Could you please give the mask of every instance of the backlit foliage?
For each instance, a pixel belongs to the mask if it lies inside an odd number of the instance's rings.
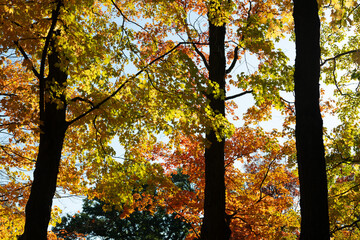
[[[354,239],[359,238],[360,234],[358,226],[359,220],[359,214],[358,201],[360,196],[358,188],[359,182],[359,130],[359,97],[358,93],[359,79],[358,77],[359,65],[358,57],[360,48],[359,43],[359,27],[357,23],[360,16],[359,6],[359,2],[354,0],[348,0],[344,1],[318,1],[321,7],[322,19],[322,78],[325,83],[334,86],[332,99],[336,100],[335,106],[332,110],[333,114],[338,117],[340,123],[332,131],[327,133],[327,153],[329,200],[330,229],[333,239]]]
[[[280,238],[285,239],[295,239],[299,231],[299,216],[297,211],[296,200],[298,196],[298,186],[296,171],[289,169],[286,163],[289,157],[293,157],[294,152],[293,143],[287,142],[280,144],[276,139],[280,134],[276,132],[268,133],[259,128],[242,127],[237,129],[232,137],[226,143],[226,171],[227,203],[226,207],[232,233],[232,239],[257,239],[261,238],[268,239]],[[180,190],[166,193],[164,203],[167,208],[176,212],[194,226],[186,239],[192,239],[199,234],[203,208],[204,188],[205,181],[204,176],[204,160],[203,153],[204,145],[202,137],[191,136],[181,138],[180,145],[174,150],[168,149],[166,144],[159,144],[150,155],[156,160],[162,161],[168,174],[180,172],[188,177],[189,185],[185,186],[179,186]]]
[[[105,209],[115,205],[125,218],[136,209],[155,211],[157,204],[178,213],[193,226],[189,239],[199,235],[203,207],[204,175],[203,151],[207,144],[202,136],[208,127],[218,130],[218,134],[229,138],[226,144],[226,164],[227,208],[233,239],[296,239],[299,231],[297,179],[294,163],[294,144],[288,136],[276,131],[266,132],[259,127],[249,127],[270,118],[274,107],[288,116],[283,126],[287,133],[292,133],[293,109],[280,97],[282,92],[293,91],[292,67],[288,63],[288,56],[278,47],[281,40],[292,34],[292,6],[290,0],[221,1],[167,0],[130,0],[126,1],[108,0],[40,0],[36,1],[16,0],[0,0],[0,239],[14,239],[22,232],[25,206],[29,193],[39,142],[39,75],[47,76],[48,68],[44,44],[51,28],[54,32],[53,40],[61,58],[61,69],[68,74],[67,86],[51,86],[54,96],[60,95],[60,91],[65,91],[66,101],[67,112],[66,119],[71,124],[66,134],[58,182],[58,194],[75,194],[98,198],[106,202]],[[319,0],[322,28],[322,80],[328,84],[335,84],[335,108],[326,107],[340,118],[341,124],[327,135],[327,151],[331,231],[335,239],[359,238],[359,200],[359,78],[359,3],[355,0]],[[226,46],[227,69],[238,55],[238,64],[227,77],[227,90],[250,91],[256,102],[244,115],[245,126],[236,128],[224,117],[211,111],[205,94],[213,93],[220,98],[229,97],[208,79],[208,19],[216,25],[227,24]],[[171,180],[171,174],[179,171],[188,177],[188,186],[179,186]],[[227,101],[227,117],[242,118],[236,115],[236,103]],[[58,5],[60,7],[58,19],[53,27],[52,15]],[[59,219],[60,210],[54,207],[52,225]],[[159,137],[165,137],[165,144],[158,141]],[[123,149],[124,154],[120,155],[115,148]]]

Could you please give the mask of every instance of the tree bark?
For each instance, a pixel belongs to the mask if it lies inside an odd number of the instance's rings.
[[[294,73],[295,87],[296,129],[296,143],[298,167],[300,186],[301,228],[300,240],[314,240],[329,239],[329,223],[327,193],[327,184],[326,169],[324,153],[322,121],[319,104],[320,50],[320,22],[318,14],[317,0],[294,0],[294,11],[293,15],[295,23],[296,49],[295,74]]]
[[[226,202],[225,193],[225,177],[224,154],[224,149],[225,137],[219,142],[216,136],[216,133],[214,129],[209,129],[206,135],[206,140],[211,144],[205,150],[205,188],[204,215],[203,224],[201,230],[201,239],[206,240],[225,240],[230,238],[231,233],[228,222],[226,220],[225,206]],[[211,81],[218,84],[222,95],[215,97],[213,93],[212,93],[207,96],[210,101],[210,106],[215,113],[225,115],[225,73],[226,62],[225,53],[225,46],[224,42],[225,38],[226,28],[225,24],[221,26],[215,26],[209,20],[209,42],[210,46],[209,65],[209,77]]]
[[[48,77],[44,79],[45,83],[44,89],[39,89],[44,92],[45,100],[43,114],[40,115],[40,138],[39,149],[34,174],[34,178],[31,189],[31,193],[25,209],[26,215],[24,234],[18,239],[25,240],[47,240],[47,230],[51,215],[52,200],[55,193],[62,148],[66,130],[68,125],[65,118],[66,111],[65,92],[67,75],[64,71],[60,69],[58,65],[61,62],[58,55],[53,48],[53,52],[48,57],[48,61],[49,73]]]

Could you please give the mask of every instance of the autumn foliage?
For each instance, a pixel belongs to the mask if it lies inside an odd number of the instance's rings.
[[[104,204],[103,210],[115,209],[120,212],[120,218],[126,218],[136,211],[147,211],[154,215],[159,206],[191,226],[186,239],[200,238],[204,214],[205,188],[205,150],[212,146],[205,134],[213,132],[217,141],[225,141],[225,220],[231,231],[231,239],[298,239],[300,232],[299,188],[294,135],[295,111],[289,92],[293,91],[293,67],[289,60],[290,54],[281,48],[284,41],[293,40],[292,2],[287,0],[250,1],[138,0],[121,1],[113,0],[0,0],[0,239],[14,239],[24,233],[25,210],[34,180],[33,174],[39,157],[39,151],[45,144],[39,139],[50,132],[44,130],[53,112],[64,111],[63,128],[64,134],[57,149],[60,153],[55,196],[79,195],[100,199]],[[321,61],[322,81],[335,87],[329,101],[324,97],[330,93],[327,87],[320,104],[324,118],[330,113],[338,117],[338,127],[324,129],[329,198],[330,233],[336,240],[360,237],[359,180],[359,102],[360,29],[357,23],[360,18],[359,1],[321,0],[319,4],[321,25]],[[224,87],[211,78],[209,26],[224,29]],[[274,113],[281,115],[282,129],[264,130],[262,121],[271,120]],[[52,205],[50,225],[60,221],[61,208]],[[210,106],[215,101],[226,103],[225,114]],[[244,95],[251,96],[251,106],[247,108],[247,101],[241,102]],[[48,232],[48,239],[57,239],[56,233]],[[245,112],[241,115],[238,106]]]
[[[286,161],[287,156],[292,156],[294,150],[292,144],[287,143],[281,144],[275,139],[280,136],[278,132],[267,133],[259,128],[244,127],[236,129],[235,133],[226,143],[226,189],[227,203],[226,208],[232,232],[232,239],[257,239],[261,236],[267,239],[277,236],[286,239],[294,239],[299,229],[299,220],[293,203],[298,195],[297,184],[297,179],[294,171],[289,170]],[[178,213],[188,222],[192,223],[193,227],[188,238],[192,239],[199,234],[203,208],[202,204],[204,196],[204,159],[203,155],[204,139],[200,136],[182,137],[180,145],[175,150],[167,149],[166,145],[160,144],[154,149],[152,156],[161,161],[168,174],[179,172],[188,176],[189,186],[183,187],[172,194],[166,194],[165,204],[167,208]]]

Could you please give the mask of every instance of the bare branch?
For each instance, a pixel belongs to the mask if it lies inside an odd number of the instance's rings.
[[[225,97],[225,101],[236,98],[242,96],[246,94],[252,93],[254,91],[252,90],[248,90],[250,91],[245,91],[241,93],[230,96],[229,97]]]
[[[267,168],[267,170],[261,182],[259,187],[260,193],[260,195],[258,201],[256,203],[260,202],[263,198],[262,196],[262,192],[261,190],[262,186],[264,183],[268,175],[272,164],[275,162],[276,158],[272,160],[269,164]]]
[[[39,79],[40,79],[40,75],[35,68],[32,62],[29,58],[28,56],[22,47],[20,46],[18,41],[14,41],[14,43],[19,50],[21,54],[24,58],[25,60],[30,61],[31,65],[31,69],[35,76]]]
[[[0,147],[3,151],[5,154],[14,159],[14,155],[18,157],[34,163],[37,162],[33,159],[31,159],[23,156],[15,152],[10,148],[6,146],[2,145],[0,145]],[[9,149],[9,150],[9,151],[7,150],[6,149],[6,148]],[[12,153],[8,152],[11,151],[11,152]]]
[[[122,11],[114,1],[115,0],[111,0],[111,1],[114,6],[118,11],[123,18],[127,21],[135,25],[148,33],[149,33],[144,27],[137,23],[131,20],[124,15]],[[156,38],[154,42],[158,42],[156,40]]]
[[[338,82],[337,82],[335,73],[336,69],[336,57],[335,57],[332,59],[334,63],[334,65],[333,69],[332,74],[334,81],[334,83],[336,87],[340,94],[340,95],[345,96],[347,96],[353,99],[356,99],[349,94],[345,93],[344,94],[341,90],[340,86],[338,84]]]
[[[200,56],[203,61],[204,64],[208,71],[209,70],[210,70],[209,64],[206,58],[202,52],[197,48],[196,43],[192,43],[192,44],[194,48],[196,53]]]
[[[226,71],[226,74],[228,74],[232,71],[235,66],[238,59],[238,51],[239,49],[237,45],[234,50],[234,58],[230,66]]]
[[[348,54],[359,52],[360,52],[360,50],[358,49],[354,49],[356,50],[352,50],[342,53],[338,54],[333,57],[326,59],[320,63],[320,67],[321,66],[325,65],[328,61],[334,60],[334,61],[338,58]]]

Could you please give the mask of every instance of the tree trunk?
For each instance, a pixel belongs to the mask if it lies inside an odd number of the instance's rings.
[[[66,109],[65,98],[65,93],[67,74],[58,67],[60,60],[55,51],[49,57],[49,73],[48,78],[44,79],[45,83],[44,89],[39,89],[44,91],[45,101],[43,114],[40,113],[40,138],[39,149],[34,174],[34,179],[32,184],[30,196],[26,206],[26,216],[25,229],[23,235],[19,238],[22,240],[43,240],[47,239],[47,230],[51,214],[52,200],[55,193],[62,148],[66,130],[68,125],[65,118]]]
[[[201,230],[201,239],[206,240],[224,240],[229,239],[231,232],[228,224],[226,220],[225,205],[225,177],[224,154],[224,147],[225,139],[223,138],[221,142],[217,140],[216,133],[213,129],[209,129],[206,135],[206,140],[211,144],[205,150],[205,188],[204,215],[203,224]],[[209,76],[210,80],[218,84],[222,95],[215,97],[213,93],[212,93],[207,96],[210,101],[210,105],[215,113],[225,115],[225,102],[224,98],[225,94],[225,69],[226,65],[225,52],[225,47],[224,43],[226,30],[225,24],[221,26],[215,26],[209,20],[209,42],[210,46],[209,67]]]
[[[294,14],[296,42],[295,81],[296,132],[296,143],[298,167],[300,186],[301,228],[300,240],[314,240],[329,239],[329,223],[328,210],[326,169],[324,153],[322,121],[319,105],[320,49],[320,23],[318,13],[317,0],[294,0]]]

